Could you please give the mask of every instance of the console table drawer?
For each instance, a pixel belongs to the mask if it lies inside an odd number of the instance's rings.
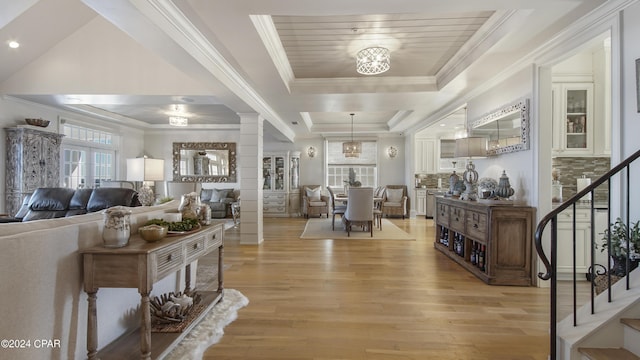
[[[224,227],[220,227],[214,231],[207,234],[206,235],[205,243],[206,247],[206,249],[209,249],[213,247],[220,247],[222,244]]]
[[[451,206],[450,209],[450,228],[459,232],[465,233],[465,209],[457,207]]]
[[[450,214],[449,216],[450,207],[446,204],[438,203],[437,208],[437,223],[447,226],[449,225]]]
[[[205,236],[200,236],[186,242],[185,247],[187,262],[191,262],[194,257],[198,257],[205,252]]]
[[[486,242],[487,226],[487,215],[483,213],[472,211],[467,211],[466,216],[466,233],[470,236],[475,240]]]
[[[157,278],[159,279],[170,273],[174,271],[176,267],[180,267],[184,263],[184,258],[182,244],[178,242],[178,244],[161,249],[157,252]]]

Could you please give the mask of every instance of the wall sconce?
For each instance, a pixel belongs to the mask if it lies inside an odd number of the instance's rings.
[[[390,158],[395,158],[398,154],[398,150],[395,146],[391,146],[387,148],[387,154],[389,157]]]
[[[307,154],[310,158],[314,158],[316,154],[316,148],[312,146],[310,146],[307,150]]]

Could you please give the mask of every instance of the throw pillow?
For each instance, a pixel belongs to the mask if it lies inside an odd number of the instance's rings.
[[[200,197],[201,201],[206,202],[207,202],[211,201],[211,197],[212,195],[213,189],[202,189],[200,195]]]
[[[220,202],[224,201],[227,197],[230,190],[231,189],[211,189],[212,191],[210,202]]]
[[[403,194],[403,189],[391,189],[387,188],[386,191],[387,201],[392,202],[399,202],[402,200]]]
[[[306,188],[306,195],[309,199],[311,201],[320,201],[321,199],[320,187],[316,187],[318,188]]]

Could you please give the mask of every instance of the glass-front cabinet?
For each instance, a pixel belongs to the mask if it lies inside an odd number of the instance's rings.
[[[299,213],[299,175],[300,157],[299,152],[265,153],[262,160],[263,184],[263,212],[264,216],[293,216]]]
[[[593,154],[593,141],[594,137],[593,130],[594,126],[593,111],[593,83],[555,83],[553,87],[553,150],[555,155],[562,156],[585,155]]]
[[[285,181],[286,177],[285,172],[285,163],[286,156],[271,155],[273,156],[263,156],[263,190],[274,191],[284,191],[286,183]]]

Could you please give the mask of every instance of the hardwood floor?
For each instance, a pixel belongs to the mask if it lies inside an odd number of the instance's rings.
[[[408,232],[417,235],[417,240],[299,240],[307,220],[301,218],[268,218],[264,224],[264,243],[259,246],[239,244],[237,228],[226,231],[225,252],[225,287],[239,290],[249,298],[250,304],[239,311],[238,319],[225,328],[225,333],[220,342],[207,350],[203,359],[454,359],[459,360],[548,359],[548,304],[549,292],[547,288],[488,286],[433,248],[433,221],[420,218],[411,220],[393,219],[393,223]]]

